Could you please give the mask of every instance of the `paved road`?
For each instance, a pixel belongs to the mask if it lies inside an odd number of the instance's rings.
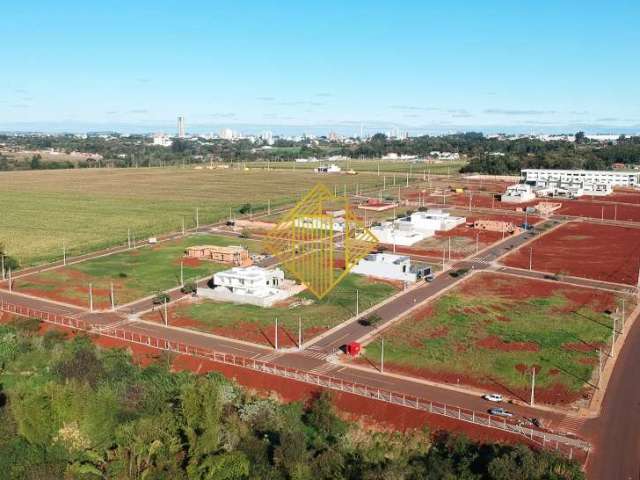
[[[640,383],[636,369],[640,364],[640,324],[636,322],[629,334],[621,351],[606,392],[602,405],[600,417],[589,422],[584,429],[584,433],[597,446],[590,458],[587,467],[588,478],[595,480],[638,480],[640,476]]]

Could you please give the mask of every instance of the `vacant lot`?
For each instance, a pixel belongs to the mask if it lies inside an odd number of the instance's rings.
[[[324,182],[332,188],[335,183],[342,189],[347,184],[349,192],[354,192],[356,182],[361,186],[371,186],[383,181],[373,174],[321,176],[308,171],[296,172],[228,169],[212,170],[201,170],[174,168],[142,168],[138,169],[96,169],[53,171],[0,172],[0,243],[4,243],[8,254],[16,257],[25,265],[61,258],[63,242],[67,247],[68,255],[74,255],[117,244],[126,244],[128,228],[138,238],[180,230],[184,219],[187,227],[195,226],[195,209],[199,208],[200,225],[228,218],[231,209],[234,214],[242,204],[250,203],[254,212],[265,210],[269,200],[272,207],[293,202],[317,183]]]
[[[505,265],[529,269],[529,257],[532,252],[532,268],[539,271],[564,274],[599,280],[636,285],[640,263],[640,229],[636,228],[584,222],[570,222],[539,238],[529,245],[510,254],[502,260]]]
[[[180,240],[163,243],[153,247],[143,247],[125,252],[98,258],[22,278],[16,281],[16,287],[18,291],[86,307],[89,299],[89,284],[93,284],[94,308],[106,308],[110,306],[110,283],[114,283],[114,294],[117,304],[121,305],[163,290],[175,287],[180,284],[180,266],[185,248],[189,246],[204,244],[221,245],[235,245],[242,244],[255,254],[261,250],[257,243],[252,241],[218,236],[197,234]],[[196,259],[184,259],[183,271],[185,282],[191,279],[199,278],[230,266]]]
[[[617,199],[619,194],[611,197],[600,197],[602,200],[591,200],[587,199],[571,200],[561,200],[562,206],[556,213],[566,215],[593,218],[598,219],[640,222],[640,205],[629,203],[617,203],[613,201]]]
[[[451,291],[384,333],[385,368],[446,382],[474,385],[490,391],[499,391],[528,401],[532,367],[536,369],[537,400],[552,403],[568,403],[590,392],[586,387],[598,360],[597,350],[611,340],[613,319],[608,312],[615,312],[618,300],[611,293],[504,275],[482,273],[473,276]],[[366,347],[366,359],[377,364],[380,357],[380,342],[376,340]],[[632,308],[630,298],[625,306]]]
[[[197,329],[227,337],[273,346],[275,342],[275,318],[278,317],[279,331],[279,347],[296,347],[298,339],[298,320],[302,318],[303,341],[306,341],[346,320],[356,313],[356,288],[358,291],[360,312],[378,303],[397,291],[397,287],[387,282],[369,280],[362,276],[351,274],[346,277],[331,293],[321,300],[306,292],[302,292],[278,306],[270,308],[202,300],[195,303],[180,303],[169,310],[169,324]],[[154,321],[162,321],[161,312],[149,313],[145,318]]]

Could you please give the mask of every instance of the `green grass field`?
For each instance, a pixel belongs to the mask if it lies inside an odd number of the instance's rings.
[[[612,333],[612,317],[606,311],[615,311],[618,300],[611,293],[493,274],[479,274],[467,280],[461,285],[433,302],[421,312],[406,319],[385,331],[385,367],[438,380],[474,384],[492,390],[516,393],[526,400],[531,379],[531,368],[535,366],[538,399],[552,403],[572,401],[579,397],[591,377],[598,360],[597,348],[606,348]],[[377,364],[380,357],[381,342],[377,340],[366,347],[366,358]]]
[[[253,253],[260,253],[261,247],[256,241],[202,234],[198,234],[179,240],[159,244],[153,247],[146,247],[94,259],[33,275],[17,280],[15,290],[87,307],[89,282],[93,285],[94,305],[98,308],[107,308],[110,304],[110,282],[114,283],[116,302],[121,305],[149,295],[155,292],[172,288],[180,285],[180,264],[185,247],[203,244],[224,245],[244,245]],[[230,266],[206,261],[186,261],[183,268],[185,282],[228,268]]]
[[[0,243],[4,244],[7,254],[17,258],[23,266],[61,259],[63,242],[69,255],[75,255],[126,242],[128,228],[138,239],[182,229],[183,219],[187,227],[195,226],[195,209],[199,208],[200,225],[228,218],[230,209],[235,213],[242,204],[251,203],[254,212],[265,210],[270,200],[272,208],[294,202],[319,182],[325,182],[332,190],[335,183],[341,191],[346,184],[350,193],[354,191],[356,182],[360,188],[381,184],[382,179],[371,174],[322,176],[307,171],[288,172],[253,169],[246,171],[240,169],[198,170],[191,168],[142,168],[138,169],[94,169],[51,171],[0,172]]]
[[[456,161],[428,164],[422,161],[410,161],[367,159],[362,160],[353,160],[325,161],[306,163],[298,163],[289,161],[277,162],[261,162],[247,163],[248,166],[256,166],[262,168],[280,169],[293,170],[310,170],[322,165],[333,163],[339,166],[345,171],[351,169],[357,172],[368,172],[377,174],[378,170],[382,173],[399,173],[406,174],[407,172],[418,175],[428,172],[432,174],[454,174],[458,172],[462,166],[466,165],[467,161]]]
[[[203,300],[198,303],[184,303],[177,306],[170,312],[170,320],[172,324],[189,327],[230,337],[265,344],[274,344],[274,320],[278,318],[280,335],[279,340],[281,346],[294,346],[297,339],[298,321],[301,317],[305,340],[335,326],[353,316],[356,311],[356,288],[358,292],[360,312],[367,309],[395,293],[397,289],[388,283],[372,281],[360,275],[350,274],[329,294],[325,298],[318,300],[308,292],[299,293],[285,305],[268,308]],[[153,320],[159,320],[158,314],[149,314],[147,318]]]

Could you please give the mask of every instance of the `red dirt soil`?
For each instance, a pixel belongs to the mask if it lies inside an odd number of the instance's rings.
[[[598,280],[635,285],[638,279],[638,269],[640,265],[640,229],[635,228],[583,222],[570,222],[539,238],[529,245],[510,254],[501,261],[507,266],[529,269],[529,248],[533,248],[533,269],[544,272],[561,273]]]
[[[599,219],[625,221],[636,222],[640,222],[640,206],[636,202],[630,203],[614,203],[616,196],[621,194],[616,194],[606,197],[591,197],[587,198],[583,197],[577,200],[560,200],[563,207],[556,211],[557,214],[592,218]]]
[[[539,351],[539,347],[537,344],[530,342],[505,342],[496,336],[489,336],[475,343],[477,347],[493,350],[498,350],[507,352],[524,351],[534,352]]]

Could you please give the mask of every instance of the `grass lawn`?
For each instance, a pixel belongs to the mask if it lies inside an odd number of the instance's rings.
[[[385,331],[385,367],[437,380],[466,383],[528,399],[532,366],[536,368],[537,399],[552,403],[573,401],[585,392],[585,385],[590,379],[598,359],[597,348],[605,348],[612,336],[612,316],[606,312],[615,312],[619,300],[610,293],[503,275],[482,273],[473,276],[423,309]],[[380,340],[366,346],[366,358],[377,364],[380,357]],[[627,299],[627,313],[633,308],[631,300]]]
[[[159,290],[164,290],[180,285],[180,264],[185,247],[203,244],[222,245],[244,245],[253,253],[260,253],[261,247],[257,241],[202,234],[198,234],[176,241],[161,243],[153,247],[146,247],[94,259],[26,277],[15,282],[17,290],[70,303],[86,306],[88,302],[88,284],[92,283],[94,296],[94,306],[101,309],[110,305],[110,283],[114,281],[115,295],[118,304],[124,304],[151,294]],[[184,281],[202,277],[230,266],[205,261],[189,260],[184,263]]]
[[[0,241],[6,248],[7,254],[16,257],[24,266],[60,259],[62,255],[62,244],[66,244],[68,255],[75,255],[126,242],[128,228],[139,239],[172,231],[180,231],[184,219],[187,228],[195,225],[195,209],[199,208],[200,225],[228,218],[230,208],[235,213],[244,203],[251,203],[254,213],[266,209],[268,200],[273,208],[293,203],[320,181],[332,188],[335,183],[341,191],[345,184],[350,193],[354,192],[356,183],[362,188],[382,184],[382,178],[373,174],[321,176],[308,171],[267,171],[252,168],[248,171],[236,169],[196,170],[189,168],[133,168],[129,169],[79,169],[71,170],[0,172],[0,203],[2,210],[0,217]]]
[[[358,291],[360,311],[363,311],[395,293],[397,289],[389,283],[374,281],[360,275],[350,274],[329,294],[321,300],[317,300],[312,294],[305,292],[298,294],[285,304],[270,308],[202,300],[195,303],[183,303],[173,307],[169,314],[171,324],[193,328],[229,337],[270,345],[274,343],[275,320],[277,316],[279,324],[279,345],[284,347],[297,345],[298,319],[302,318],[303,334],[303,341],[331,328],[353,316],[356,309],[356,288]],[[159,313],[147,315],[147,319],[160,321]]]

